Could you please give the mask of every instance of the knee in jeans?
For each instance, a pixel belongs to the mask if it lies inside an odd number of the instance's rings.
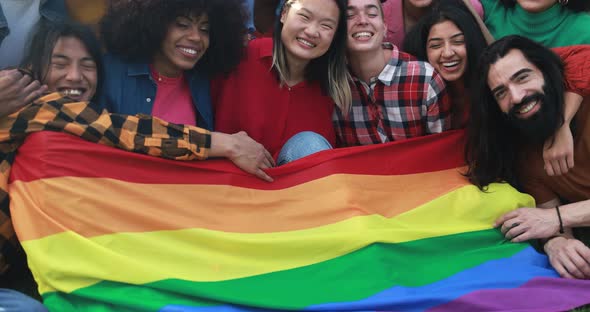
[[[13,290],[7,289],[0,289],[0,311],[5,312],[47,312],[48,310],[39,302],[23,294]]]
[[[304,131],[299,133],[298,133],[289,139],[282,148],[277,161],[278,165],[282,165],[290,162],[327,149],[332,149],[332,147],[328,141],[322,136],[314,132],[308,131]]]

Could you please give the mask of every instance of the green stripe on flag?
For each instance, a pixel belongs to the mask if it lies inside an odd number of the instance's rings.
[[[216,282],[195,282],[173,279],[136,286],[105,281],[93,286],[77,290],[71,294],[51,293],[44,295],[46,305],[55,311],[125,311],[125,306],[131,311],[156,311],[167,305],[204,306],[222,304],[235,304],[280,309],[300,309],[316,304],[332,302],[354,301],[366,298],[394,286],[417,287],[433,283],[491,260],[507,258],[526,248],[527,244],[505,243],[504,238],[497,229],[486,230],[418,240],[399,244],[373,244],[347,255],[309,266],[239,279]],[[106,302],[116,309],[103,308]]]

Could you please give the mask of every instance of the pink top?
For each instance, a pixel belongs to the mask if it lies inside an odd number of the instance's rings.
[[[393,43],[396,46],[401,49],[407,31],[404,26],[403,7],[403,0],[389,0],[383,4],[384,16],[385,22],[387,26],[387,33],[385,41]],[[479,0],[470,0],[475,10],[483,20],[483,8]]]
[[[157,86],[156,96],[152,111],[152,115],[169,122],[179,124],[196,125],[196,113],[188,83],[184,75],[172,78],[160,75],[150,66],[152,77]]]

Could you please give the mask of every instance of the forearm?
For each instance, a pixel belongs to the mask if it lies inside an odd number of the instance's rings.
[[[560,210],[563,226],[567,228],[581,227],[590,226],[590,200],[582,201],[566,205],[560,206]]]
[[[222,157],[229,158],[235,149],[235,140],[233,140],[232,136],[228,134],[217,132],[211,132],[211,147],[209,153],[209,157]]]
[[[30,133],[47,130],[72,134],[88,141],[116,147],[121,149],[164,158],[180,160],[207,159],[211,143],[211,136],[208,130],[192,126],[172,124],[155,117],[144,115],[132,116],[108,113],[105,109],[99,111],[84,102],[69,102],[58,94],[54,93],[46,96],[16,113],[0,118],[0,143],[20,142]]]
[[[560,205],[560,200],[554,199],[545,203],[538,205],[538,208],[549,209],[554,210],[556,219],[560,218],[559,217],[555,207],[559,205],[559,210],[561,218],[561,221],[566,232],[570,229],[575,227],[579,227],[590,226],[590,200],[586,200],[577,202],[570,204],[564,205]]]
[[[564,95],[564,126],[569,127],[571,121],[577,112],[584,98],[580,95],[571,91],[566,91]]]

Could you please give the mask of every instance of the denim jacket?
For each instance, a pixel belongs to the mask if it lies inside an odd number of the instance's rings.
[[[53,21],[63,20],[67,18],[67,10],[65,4],[63,0],[40,0],[40,8],[39,10],[42,20]],[[4,38],[8,35],[10,31],[8,27],[8,23],[0,3],[0,46]]]
[[[110,112],[124,114],[133,115],[141,113],[151,115],[156,95],[157,86],[150,73],[149,63],[128,63],[113,55],[107,54],[104,58],[105,75],[103,81],[103,86],[98,98],[98,103]],[[187,76],[187,78],[192,97],[193,103],[197,112],[197,126],[209,130],[213,130],[213,118],[210,94],[210,83],[208,78],[203,75],[193,72]]]

